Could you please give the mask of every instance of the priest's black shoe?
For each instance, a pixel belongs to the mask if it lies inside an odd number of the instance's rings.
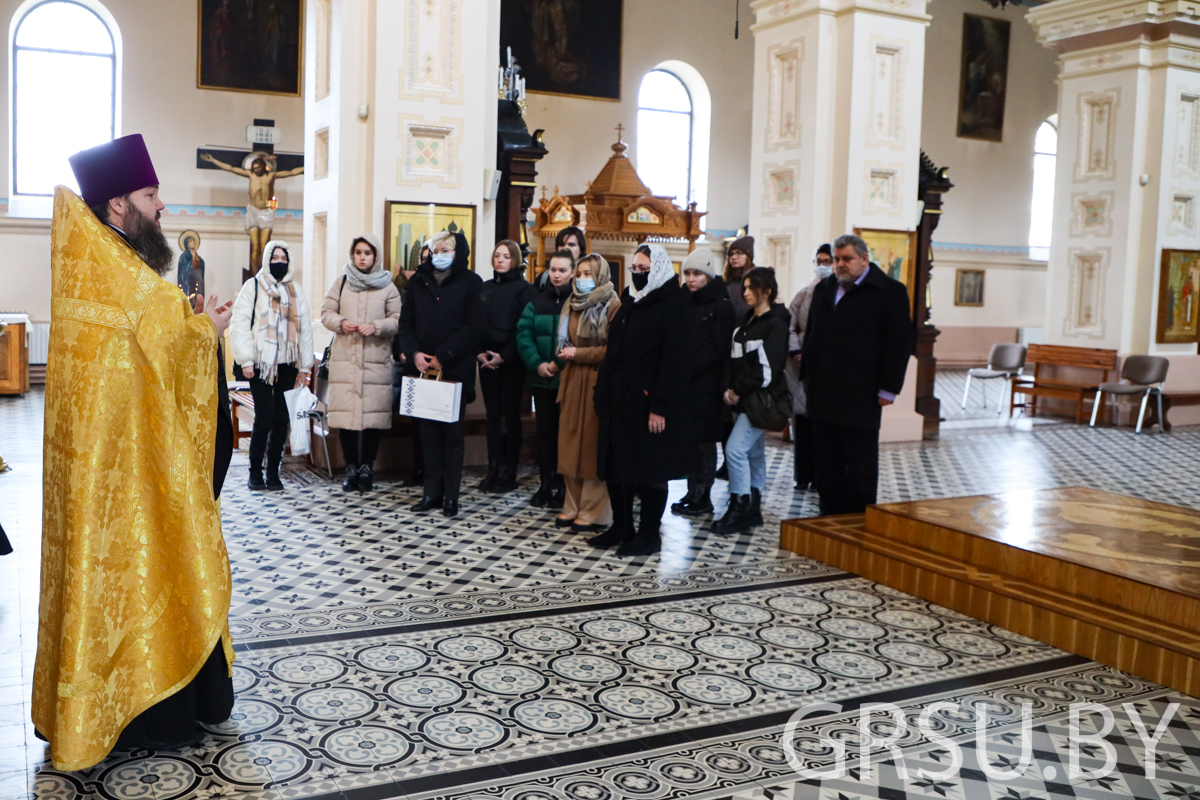
[[[751,488],[750,505],[748,511],[749,526],[753,527],[761,526],[765,523],[762,515],[762,497],[760,489]]]
[[[358,477],[358,490],[364,492],[373,490],[373,471],[371,467],[367,465],[363,465],[359,470]]]
[[[266,487],[261,470],[256,470],[252,469],[249,476],[248,487],[250,490],[257,491],[262,491],[266,489]]]
[[[745,533],[749,531],[750,495],[731,495],[728,508],[724,516],[713,524],[712,529],[714,533],[723,534]]]
[[[266,479],[266,489],[270,491],[282,491],[284,488],[277,471],[268,471]]]
[[[358,489],[359,483],[359,474],[358,465],[346,465],[346,471],[342,486],[343,491],[354,491]]]
[[[440,498],[432,498],[425,495],[422,500],[412,506],[411,511],[418,513],[424,513],[443,506],[443,500]]]
[[[552,494],[552,483],[544,480],[539,488],[530,499],[529,506],[536,508],[546,508]]]
[[[589,544],[595,547],[603,549],[611,548],[620,545],[633,538],[635,532],[630,528],[619,524],[615,524],[603,533],[588,540]]]
[[[451,518],[457,516],[459,512],[459,501],[457,500],[446,499],[442,506],[442,514],[444,517]]]
[[[424,482],[424,472],[421,468],[413,472],[404,482],[404,486],[409,487],[413,487],[422,486]]]

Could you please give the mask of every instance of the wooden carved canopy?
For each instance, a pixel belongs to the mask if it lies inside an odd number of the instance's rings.
[[[571,226],[582,228],[591,243],[607,240],[634,241],[640,244],[648,241],[687,240],[691,251],[702,232],[699,222],[706,212],[698,212],[694,201],[685,208],[677,207],[671,197],[655,196],[639,177],[625,153],[629,147],[618,137],[611,157],[583,194],[562,196],[556,186],[554,196],[547,200],[544,189],[540,206],[532,209],[536,217],[533,229],[539,243],[534,268],[539,273],[544,267],[547,256],[544,241],[553,239],[564,229]],[[592,251],[602,252],[604,247],[592,245]]]

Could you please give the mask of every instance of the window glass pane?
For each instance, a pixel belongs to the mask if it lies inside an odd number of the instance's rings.
[[[103,56],[85,56],[18,49],[15,60],[15,129],[14,149],[16,154],[15,191],[21,194],[52,194],[55,184],[77,187],[67,161],[69,155],[113,138],[113,58]]]
[[[1038,130],[1035,139],[1035,153],[1042,154],[1055,155],[1057,151],[1057,132],[1055,127],[1048,122],[1043,122]]]
[[[1031,258],[1044,261],[1048,256],[1048,249],[1051,243],[1056,155],[1038,154],[1034,156],[1034,175],[1029,242],[1031,250]]]
[[[655,195],[675,197],[680,205],[685,205],[688,201],[690,175],[689,170],[691,143],[691,116],[687,114],[649,110],[640,110],[638,114],[637,143],[637,167],[639,175]]]
[[[688,112],[692,110],[690,98],[682,82],[674,75],[662,70],[656,70],[647,74],[642,82],[639,94],[639,108],[648,108],[662,110]]]
[[[96,14],[81,5],[65,2],[51,2],[39,6],[25,16],[20,23],[15,42],[18,47],[48,48],[80,52],[113,54],[112,38],[106,26]]]

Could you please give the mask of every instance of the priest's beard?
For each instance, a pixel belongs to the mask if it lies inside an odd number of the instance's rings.
[[[131,244],[141,257],[158,275],[163,276],[170,270],[173,259],[173,253],[157,221],[143,214],[137,207],[131,203],[126,206],[129,210],[125,218],[125,232]]]

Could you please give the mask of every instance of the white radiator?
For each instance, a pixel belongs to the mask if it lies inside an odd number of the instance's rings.
[[[28,332],[28,341],[29,363],[33,365],[45,365],[48,360],[48,354],[50,327],[50,323],[32,323]]]

